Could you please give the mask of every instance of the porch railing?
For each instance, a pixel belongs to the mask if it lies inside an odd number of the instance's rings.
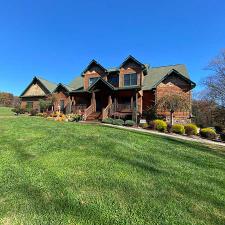
[[[102,110],[102,119],[108,118],[109,117],[113,114],[114,110],[114,106],[113,108],[114,104],[110,103],[112,104],[108,104],[107,107]]]
[[[72,112],[75,113],[84,113],[84,112],[87,107],[85,104],[81,104],[83,105],[73,105],[72,108]]]
[[[89,107],[84,110],[84,120],[86,120],[90,114],[91,115],[94,111],[95,113],[95,105],[93,104],[92,103]]]
[[[125,112],[132,112],[132,108],[131,104],[127,103],[123,103],[123,104],[118,103],[117,105],[116,103],[115,109],[116,107],[116,111]]]

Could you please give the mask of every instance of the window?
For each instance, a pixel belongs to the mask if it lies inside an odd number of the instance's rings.
[[[109,76],[108,78],[108,82],[114,86],[117,87],[119,86],[119,76],[118,75],[114,76],[116,75],[112,76]]]
[[[89,78],[89,86],[91,86],[94,82],[95,84],[95,81],[99,78],[97,77],[91,77],[93,78]]]
[[[33,109],[33,102],[32,101],[28,101],[26,105],[26,108],[29,109]]]
[[[124,86],[128,86],[137,85],[137,74],[135,73],[131,73],[133,74],[125,74],[124,77]]]
[[[60,110],[63,111],[64,109],[64,100],[60,100]]]

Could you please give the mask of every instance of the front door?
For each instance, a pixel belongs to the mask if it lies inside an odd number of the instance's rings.
[[[103,95],[105,94],[100,92],[98,93],[96,93],[96,110],[97,112],[101,112],[103,108],[105,108],[107,106],[108,102],[108,97],[107,95]]]
[[[96,110],[97,112],[101,112],[103,107],[103,103],[102,96],[97,96],[96,99]]]

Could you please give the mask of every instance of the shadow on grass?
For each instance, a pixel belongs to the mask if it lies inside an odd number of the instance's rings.
[[[67,180],[61,180],[57,175],[40,165],[30,163],[27,168],[31,171],[33,175],[43,173],[43,177],[33,180],[30,175],[23,173],[23,166],[21,165],[20,171],[7,171],[7,176],[11,179],[16,178],[17,182],[10,186],[6,193],[10,194],[11,193],[19,198],[17,212],[22,214],[22,219],[26,221],[17,221],[21,223],[27,223],[27,218],[34,218],[28,224],[40,224],[40,220],[44,224],[67,224],[72,218],[74,222],[82,222],[85,224],[98,224],[99,222],[104,225],[104,218],[102,216],[101,209],[96,202],[86,202],[74,191],[72,192],[67,190],[72,186]],[[21,163],[21,159],[26,160],[24,157],[24,152],[20,151],[17,155],[20,164]],[[6,211],[0,213],[2,217],[6,216],[10,213]],[[13,209],[16,206],[12,206]]]

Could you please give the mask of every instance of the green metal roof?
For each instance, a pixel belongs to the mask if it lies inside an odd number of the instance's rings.
[[[119,72],[119,67],[110,67],[112,68],[107,68],[107,72]]]
[[[141,89],[144,90],[150,90],[156,88],[157,85],[162,82],[165,78],[171,74],[175,74],[175,75],[180,77],[190,83],[193,88],[195,85],[195,83],[191,81],[187,70],[185,65],[183,64],[171,65],[167,66],[155,67],[151,67],[147,64],[141,64],[145,66],[146,75],[144,77],[143,85]],[[81,92],[85,91],[83,85],[83,77],[79,75],[67,85],[65,84],[58,84],[49,81],[40,77],[35,77],[31,83],[25,90],[22,94],[21,96],[23,95],[30,86],[35,80],[35,79],[39,80],[50,93],[51,93],[60,85],[61,85],[70,92]],[[136,88],[141,88],[139,87],[113,87],[115,91],[116,90],[129,89]],[[109,68],[108,67],[107,72],[114,72],[119,71],[119,67],[112,67],[114,68]],[[105,81],[103,81],[111,86],[109,87],[113,86],[111,84]]]
[[[69,84],[69,86],[73,88],[73,90],[83,89],[83,76],[82,78],[79,74],[78,76],[73,79],[75,80],[72,80]]]
[[[64,88],[64,90],[65,88],[67,92],[70,92],[74,90],[75,89],[70,86],[65,84],[59,83],[56,88],[55,88],[53,92],[55,92],[60,86]]]
[[[153,67],[149,68],[147,74],[144,78],[143,85],[143,90],[150,90],[156,87],[159,83],[160,82],[168,76],[171,72],[176,71],[178,72],[178,74],[188,81],[193,83],[193,84],[195,83],[191,81],[187,70],[185,65],[183,64],[176,64],[178,65],[173,65],[157,67]]]
[[[35,77],[51,92],[52,93],[54,91],[57,86],[57,84],[53,82],[51,82],[40,77]]]
[[[195,85],[194,82],[191,81],[187,70],[185,65],[183,64],[172,65],[166,66],[155,67],[151,67],[147,64],[145,64],[147,71],[147,75],[144,76],[143,86],[142,89],[145,90],[150,90],[156,87],[160,81],[161,82],[164,79],[173,71],[177,71],[179,75],[194,85]],[[79,76],[78,75],[69,85],[75,90],[83,90],[83,78]],[[117,67],[106,69],[110,72],[114,71],[118,71],[119,70],[120,69]],[[115,88],[115,90],[123,89],[126,89],[124,87],[120,87],[122,88]],[[129,87],[126,87],[127,90]]]

